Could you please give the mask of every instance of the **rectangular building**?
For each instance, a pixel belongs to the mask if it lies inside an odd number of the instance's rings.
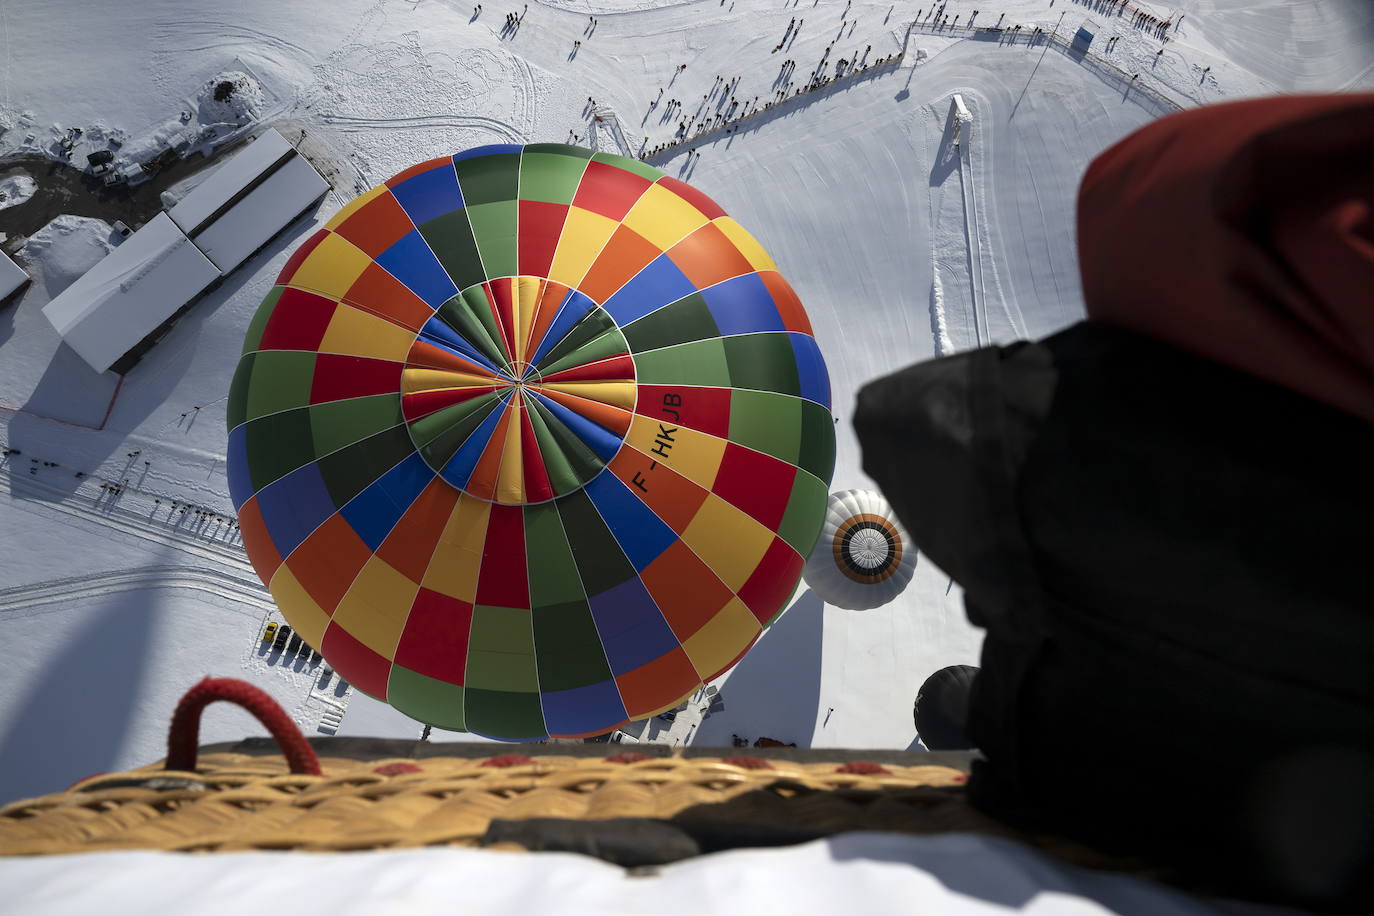
[[[270,128],[212,172],[182,200],[144,225],[42,310],[64,339],[97,371],[125,371],[164,333],[178,313],[217,281],[234,270],[323,197],[330,186],[278,132]]]
[[[170,217],[224,274],[232,271],[329,190],[329,186],[312,167],[275,129],[269,129],[210,175],[167,212]]]
[[[130,236],[42,309],[45,316],[68,344],[99,373],[106,370],[185,305],[221,278],[220,272],[164,212],[159,214]]]

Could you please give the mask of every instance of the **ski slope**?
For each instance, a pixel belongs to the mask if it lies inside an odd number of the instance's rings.
[[[243,68],[263,85],[264,121],[277,125],[331,175],[336,190],[192,309],[124,380],[92,373],[61,344],[39,311],[70,279],[36,247],[18,260],[46,278],[0,312],[0,445],[23,451],[0,465],[0,638],[9,656],[0,676],[0,799],[58,787],[82,774],[156,759],[175,698],[203,673],[242,675],[268,686],[311,733],[320,719],[311,677],[258,659],[257,635],[267,616],[226,515],[224,403],[247,323],[292,249],[351,197],[415,162],[481,143],[587,140],[593,106],[615,120],[597,139],[604,149],[670,142],[680,117],[712,109],[714,78],[740,76],[737,98],[771,97],[785,58],[802,80],[821,59],[906,52],[899,66],[811,93],[653,160],[701,188],[765,244],[806,305],[831,372],[839,446],[832,489],[870,485],[848,422],[856,391],[868,380],[934,354],[1051,332],[1082,317],[1072,221],[1078,179],[1095,154],[1169,108],[1261,94],[1374,86],[1374,6],[1362,0],[1204,0],[1139,6],[1185,17],[1167,44],[1084,0],[1009,0],[996,10],[1011,23],[1069,34],[1088,21],[1096,28],[1093,55],[1115,34],[1117,50],[1090,67],[1055,47],[981,37],[916,21],[923,4],[832,0],[534,0],[518,30],[502,32],[503,17],[521,4],[484,8],[446,0],[339,0],[326,4],[153,0],[130,6],[52,0],[0,6],[0,152],[45,151],[72,126],[122,132],[131,146],[150,141],[217,72]],[[976,664],[982,635],[964,620],[959,590],[923,556],[910,588],[889,606],[860,614],[825,606],[802,588],[794,606],[720,686],[727,707],[704,722],[692,741],[727,744],[732,733],[819,746],[907,747],[916,739],[910,706],[923,679],[946,664]],[[943,130],[952,94],[960,93],[974,115],[973,129],[953,151]],[[210,712],[202,740],[223,740],[258,730],[240,714]],[[357,697],[358,723],[412,735],[418,725],[390,720]],[[946,12],[966,22],[975,4],[951,1]],[[665,118],[659,90],[685,113]],[[1133,72],[1151,94],[1122,87]],[[125,487],[110,497],[100,481]]]

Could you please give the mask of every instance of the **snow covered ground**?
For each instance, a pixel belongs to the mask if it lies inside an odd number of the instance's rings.
[[[467,849],[410,849],[327,855],[303,853],[284,861],[281,853],[253,851],[196,856],[140,850],[0,860],[0,890],[20,913],[85,914],[96,911],[116,916],[192,912],[206,916],[238,916],[247,899],[291,899],[294,912],[327,914],[450,914],[459,892],[465,907],[493,914],[692,914],[783,910],[805,914],[853,911],[879,916],[927,912],[963,916],[1016,913],[1088,916],[1106,913],[1161,916],[1298,916],[1295,911],[1233,901],[1198,899],[1139,879],[1065,866],[1019,844],[997,838],[968,835],[911,836],[853,833],[791,847],[739,849],[631,872],[587,856],[557,852],[512,855]]]
[[[298,221],[205,298],[124,379],[87,370],[39,314],[82,259],[76,244],[100,245],[101,226],[65,223],[31,240],[19,259],[37,281],[0,315],[0,446],[22,450],[0,462],[0,641],[9,649],[0,677],[0,799],[59,787],[84,774],[156,759],[178,695],[204,673],[245,676],[270,689],[312,734],[334,695],[317,670],[280,664],[257,640],[270,612],[225,518],[231,511],[224,471],[226,393],[248,320],[292,249],[350,197],[414,162],[485,142],[588,140],[587,97],[616,116],[628,145],[668,143],[680,116],[664,120],[659,88],[692,115],[718,76],[740,76],[737,98],[770,98],[785,58],[802,81],[820,59],[907,52],[900,67],[814,92],[720,134],[653,160],[707,192],[763,242],[805,301],[832,374],[839,440],[833,489],[868,485],[848,420],[855,393],[866,380],[944,351],[1055,331],[1082,316],[1072,225],[1077,181],[1093,155],[1170,108],[1252,95],[1374,86],[1374,5],[1364,0],[1205,0],[1137,6],[1183,17],[1166,42],[1092,0],[1011,0],[978,13],[975,25],[1013,24],[1070,34],[1088,22],[1096,35],[1087,61],[1047,46],[932,26],[928,6],[872,0],[534,0],[517,31],[501,31],[510,4],[483,9],[445,0],[341,0],[326,4],[155,0],[129,5],[55,0],[0,5],[0,152],[47,151],[72,127],[140,149],[183,111],[197,110],[207,80],[224,71],[248,72],[261,86],[260,115],[302,145],[337,187],[317,213]],[[907,747],[915,738],[910,706],[924,677],[947,664],[976,663],[981,635],[965,622],[958,589],[923,557],[911,586],[894,604],[861,614],[825,606],[806,591],[720,687],[726,707],[703,722],[693,741],[721,744],[737,733],[821,746]],[[239,713],[211,710],[201,737],[212,742],[259,731]],[[975,120],[955,151],[943,129],[952,94],[961,93]],[[369,713],[357,699],[359,729],[412,728]],[[962,25],[977,6],[960,0],[945,11]],[[795,18],[803,23],[782,51],[772,52]],[[613,150],[622,139],[602,130],[596,142]]]

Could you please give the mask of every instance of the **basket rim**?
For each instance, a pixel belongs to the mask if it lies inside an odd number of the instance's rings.
[[[770,760],[783,760],[802,764],[863,761],[901,766],[941,766],[969,773],[974,762],[983,758],[976,750],[956,751],[912,751],[908,750],[770,747],[671,746],[656,744],[566,743],[483,743],[456,741],[445,742],[346,736],[315,736],[306,739],[319,756],[365,761],[381,759],[420,759],[437,757],[478,759],[502,756],[602,758],[621,752],[632,752],[654,758],[709,758],[754,757]],[[253,736],[241,740],[200,745],[200,754],[232,753],[250,756],[281,756],[281,750],[271,738]]]

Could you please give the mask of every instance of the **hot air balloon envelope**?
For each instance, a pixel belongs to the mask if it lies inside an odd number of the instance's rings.
[[[415,165],[348,204],[293,254],[251,324],[229,402],[229,478],[246,550],[291,626],[353,685],[427,724],[507,739],[594,735],[671,707],[739,659],[790,597],[820,526],[835,453],[828,380],[806,313],[762,247],[703,193],[640,162],[563,145],[488,146]]]
[[[831,495],[820,536],[805,565],[804,576],[807,584],[825,603],[851,610],[872,609],[887,603],[903,591],[914,575],[917,552],[902,530],[890,505],[878,492],[851,488]]]
[[[913,708],[913,714],[918,735],[929,750],[960,750],[974,747],[967,734],[968,713],[973,685],[980,669],[974,666],[956,665],[941,669],[933,674],[923,683]]]

